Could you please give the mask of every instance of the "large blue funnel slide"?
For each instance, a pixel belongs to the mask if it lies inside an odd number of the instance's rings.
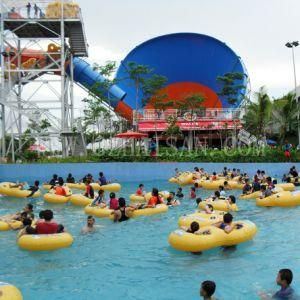
[[[135,62],[139,64],[146,65],[153,69],[155,73],[167,77],[168,80],[166,90],[172,100],[182,100],[185,94],[195,92],[203,93],[206,99],[204,105],[211,108],[215,107],[222,108],[233,108],[238,107],[243,99],[246,89],[242,86],[238,91],[238,101],[234,104],[228,103],[227,98],[218,95],[224,86],[217,79],[218,76],[222,76],[226,73],[231,73],[236,72],[245,74],[244,79],[236,82],[237,85],[246,86],[248,81],[247,79],[248,75],[240,57],[230,48],[224,43],[217,39],[206,35],[194,33],[176,33],[153,38],[139,45],[130,52],[124,59],[117,72],[116,76],[119,81],[118,86],[128,94],[123,102],[134,110],[136,106],[135,88],[133,83],[128,77],[128,72],[127,68],[128,62]],[[142,108],[145,105],[142,103],[143,95],[139,94],[138,108]]]

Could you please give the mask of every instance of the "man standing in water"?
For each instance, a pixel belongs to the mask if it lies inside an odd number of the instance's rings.
[[[88,216],[87,218],[87,222],[86,226],[82,228],[81,233],[84,234],[96,232],[94,231],[96,230],[94,226],[95,222],[95,220],[93,216]]]

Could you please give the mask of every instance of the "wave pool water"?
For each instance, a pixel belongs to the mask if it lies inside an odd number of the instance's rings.
[[[127,222],[115,224],[108,220],[96,219],[97,231],[93,234],[81,235],[80,230],[85,225],[86,219],[83,209],[69,205],[52,205],[45,203],[42,198],[31,200],[35,207],[35,213],[48,207],[54,211],[56,220],[64,224],[67,229],[74,237],[74,244],[69,248],[51,252],[37,253],[20,250],[16,244],[16,231],[1,232],[0,255],[1,259],[0,280],[16,285],[22,292],[25,300],[94,299],[131,299],[135,300],[148,299],[174,300],[187,299],[198,299],[200,282],[207,279],[215,280],[217,287],[216,296],[220,299],[258,299],[258,292],[264,290],[274,291],[278,288],[275,283],[277,271],[281,268],[291,268],[294,273],[294,287],[300,278],[300,258],[298,254],[300,245],[299,231],[300,223],[300,208],[257,208],[254,201],[237,201],[240,211],[234,214],[235,220],[248,219],[256,223],[259,231],[253,241],[239,245],[235,251],[225,251],[219,248],[205,252],[201,255],[179,252],[170,247],[167,240],[169,233],[178,227],[177,223],[179,216],[193,212],[196,208],[195,202],[186,197],[180,207],[171,208],[167,214],[132,219]],[[0,199],[0,215],[20,210],[28,202],[24,199],[18,199],[4,197]],[[156,186],[161,190],[176,190],[176,185],[169,184],[166,180],[145,181],[146,191]],[[132,182],[122,183],[122,191],[118,195],[128,197],[140,182]],[[205,197],[213,192],[198,190],[198,196]],[[185,187],[183,192],[187,197],[189,188]],[[233,191],[237,197],[241,191]]]

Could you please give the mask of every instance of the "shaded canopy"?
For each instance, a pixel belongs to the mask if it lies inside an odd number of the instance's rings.
[[[136,132],[132,131],[128,131],[126,132],[117,134],[116,136],[115,134],[115,137],[125,139],[139,139],[148,137],[148,135],[144,133]]]

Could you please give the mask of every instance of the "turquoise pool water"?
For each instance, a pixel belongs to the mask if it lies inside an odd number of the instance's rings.
[[[74,244],[69,248],[51,252],[41,253],[27,252],[19,249],[16,244],[16,232],[0,232],[1,239],[0,250],[1,263],[0,274],[0,281],[10,282],[20,288],[25,300],[90,299],[131,299],[135,300],[146,299],[178,300],[183,299],[198,299],[199,283],[206,279],[213,279],[217,285],[217,296],[221,299],[258,299],[257,293],[262,290],[276,291],[275,278],[279,268],[291,268],[294,272],[294,287],[300,279],[300,256],[298,255],[300,246],[299,230],[300,226],[300,208],[283,209],[277,208],[268,209],[255,207],[255,201],[238,201],[240,211],[235,214],[235,220],[248,219],[256,223],[259,230],[254,240],[238,246],[235,251],[225,252],[221,249],[215,249],[197,256],[172,249],[167,242],[168,234],[177,227],[178,217],[183,214],[192,213],[196,207],[194,201],[185,198],[181,207],[171,208],[167,214],[138,218],[119,224],[114,224],[109,220],[97,219],[97,232],[89,235],[81,235],[80,230],[85,225],[86,217],[82,209],[71,205],[51,205],[43,202],[42,198],[31,201],[37,212],[47,207],[54,211],[56,219],[63,224],[74,237]],[[0,215],[11,213],[20,209],[26,204],[26,200],[1,197],[0,202]],[[163,181],[149,181],[144,183],[148,191],[154,186],[162,190],[175,190],[176,186]],[[135,190],[138,182],[124,183],[120,195],[127,196]],[[204,197],[212,192],[199,190],[197,195]],[[188,188],[184,188],[184,193],[188,195]],[[239,196],[239,190],[232,193]]]

